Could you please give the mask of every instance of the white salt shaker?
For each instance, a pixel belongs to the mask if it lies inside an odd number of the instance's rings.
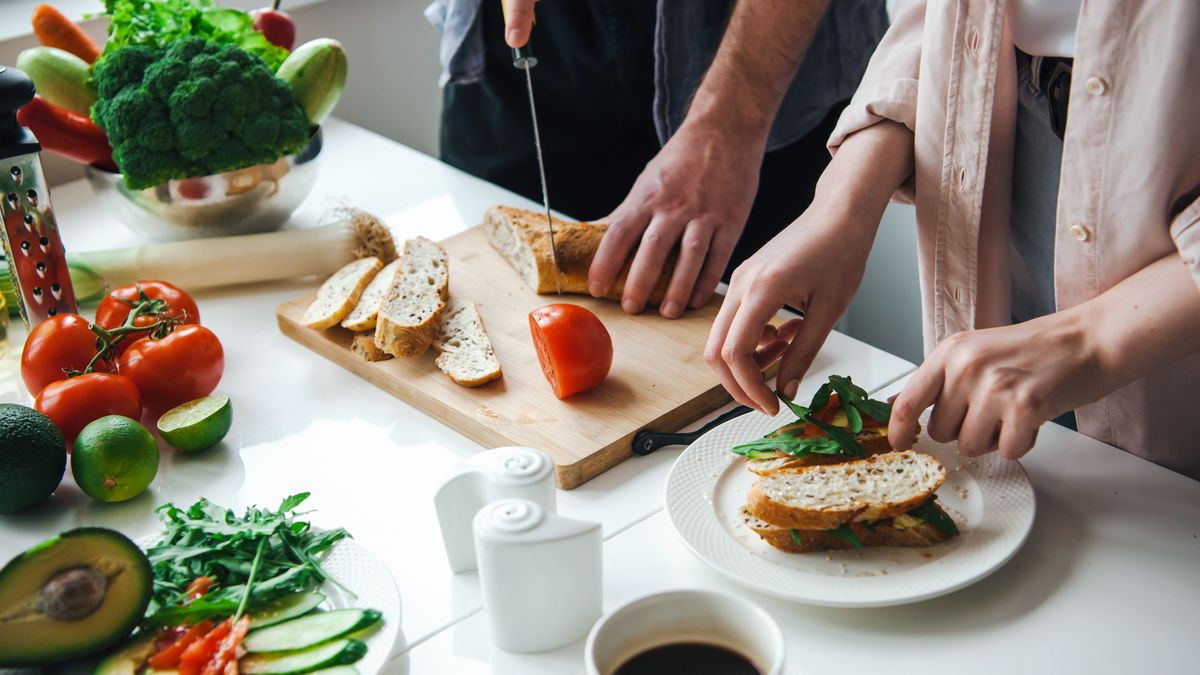
[[[508,499],[489,504],[478,512],[472,522],[481,588],[494,644],[502,650],[520,653],[548,651],[571,643],[585,636],[602,613],[602,541],[600,524],[558,516],[530,500]]]
[[[526,499],[537,503],[545,510],[552,513],[556,511],[556,495],[553,474],[554,464],[547,455],[535,449],[524,447],[501,447],[475,455],[458,467],[441,485],[435,495],[435,506],[451,570],[455,573],[476,569],[476,557],[472,531],[472,520],[478,511],[491,502],[509,498]]]

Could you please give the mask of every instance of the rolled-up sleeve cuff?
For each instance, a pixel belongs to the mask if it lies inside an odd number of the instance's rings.
[[[883,121],[890,121],[902,124],[915,133],[918,80],[913,78],[898,78],[884,81],[857,92],[850,104],[843,111],[835,128],[827,142],[827,146],[831,154],[835,154],[843,142],[856,132]],[[913,203],[915,196],[913,181],[911,176],[898,190],[892,199],[905,203]]]
[[[1173,219],[1170,229],[1171,235],[1184,263],[1199,288],[1200,286],[1200,199],[1197,199],[1187,208]]]

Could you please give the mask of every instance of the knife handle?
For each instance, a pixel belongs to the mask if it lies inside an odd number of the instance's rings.
[[[537,65],[538,60],[533,50],[532,29],[531,24],[530,34],[525,44],[521,47],[511,49],[513,57],[513,63],[514,67],[522,69],[528,69]],[[506,25],[508,21],[508,4],[507,0],[501,0],[502,12]],[[536,25],[536,18],[534,18],[533,25]]]
[[[691,432],[681,432],[671,433],[665,432],[641,431],[636,434],[633,441],[633,452],[637,455],[647,455],[660,448],[675,445],[689,445],[700,437],[718,426],[752,411],[748,406],[738,406],[717,417],[699,429]]]

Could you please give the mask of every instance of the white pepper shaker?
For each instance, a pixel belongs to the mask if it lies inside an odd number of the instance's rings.
[[[500,649],[511,652],[530,653],[556,649],[584,637],[602,613],[602,539],[600,523],[575,520],[551,513],[531,500],[507,499],[487,505],[475,515],[473,527],[480,582],[493,642]]]
[[[451,570],[455,573],[476,569],[476,557],[472,531],[472,519],[481,508],[492,502],[508,498],[529,499],[551,513],[556,512],[556,495],[553,474],[554,464],[547,455],[533,448],[521,447],[501,447],[474,456],[456,468],[435,493],[435,506]]]

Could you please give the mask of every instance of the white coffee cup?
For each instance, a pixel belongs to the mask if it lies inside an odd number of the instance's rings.
[[[594,625],[588,636],[585,649],[587,675],[612,675],[617,668],[634,656],[653,648],[676,643],[704,643],[726,648],[748,658],[763,675],[783,675],[785,643],[781,629],[769,614],[750,601],[727,594],[704,590],[683,589],[656,593],[637,598],[609,611]]]

